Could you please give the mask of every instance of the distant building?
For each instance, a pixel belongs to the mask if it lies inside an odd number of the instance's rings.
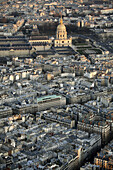
[[[113,139],[111,142],[102,149],[101,149],[100,153],[97,153],[97,155],[94,159],[94,163],[95,165],[99,165],[101,169],[112,170],[113,168],[113,155],[112,157],[113,153],[113,149],[112,151],[113,145]]]
[[[36,113],[34,112],[45,110],[50,108],[53,107],[66,105],[66,98],[61,96],[53,95],[49,95],[51,96],[45,96],[37,98],[37,103],[35,104],[31,103],[33,104],[20,105],[22,106],[18,105],[14,108],[13,109],[14,113],[18,113],[18,114],[22,113],[22,114],[30,112],[28,113]]]
[[[33,46],[31,47],[35,47],[37,51],[38,50],[44,50],[44,49],[46,50],[50,48],[52,44],[53,43],[54,43],[54,47],[66,47],[71,46],[72,42],[72,38],[68,38],[67,35],[67,33],[65,25],[63,24],[63,20],[61,17],[60,22],[60,23],[57,27],[56,35],[56,39],[53,41],[46,36],[32,36],[29,41],[29,43]],[[42,45],[42,49],[41,47]]]
[[[61,17],[60,22],[61,23],[57,26],[56,39],[54,41],[54,46],[57,47],[71,46],[72,42],[72,38],[67,38],[67,33],[65,25],[63,24],[63,20]]]
[[[96,133],[101,135],[102,139],[102,144],[105,143],[107,143],[109,139],[110,135],[110,125],[106,124],[100,125],[100,123],[97,124],[99,125],[94,124],[94,125],[87,123],[84,122],[84,119],[82,122],[78,121],[77,127],[80,131],[81,130],[85,131],[89,133]]]
[[[48,109],[55,106],[62,106],[66,104],[66,100],[65,97],[64,97],[53,95],[49,96],[45,96],[37,99],[38,107],[39,111]]]

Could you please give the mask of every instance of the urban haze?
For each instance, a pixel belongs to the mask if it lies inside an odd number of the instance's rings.
[[[0,170],[113,170],[113,0],[23,0],[0,0]]]

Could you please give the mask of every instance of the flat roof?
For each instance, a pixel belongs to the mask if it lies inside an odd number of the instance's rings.
[[[49,96],[45,96],[37,98],[37,102],[39,102],[52,99],[59,98],[61,98],[61,96],[53,95],[47,95]]]

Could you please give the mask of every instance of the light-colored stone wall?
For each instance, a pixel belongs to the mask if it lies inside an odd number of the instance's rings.
[[[34,47],[37,51],[41,51],[48,50],[52,47],[48,45],[49,46],[31,46]]]
[[[70,46],[71,46],[72,42],[72,41],[71,37],[70,39],[61,39],[63,40],[59,39],[61,40],[57,39],[54,41],[54,46],[57,47]]]
[[[32,43],[30,44],[35,43],[44,43],[42,42],[50,43],[51,45],[52,41],[53,40],[49,39],[47,40],[29,40],[29,43]]]
[[[2,51],[0,51],[0,57],[13,56],[17,55],[18,56],[23,56],[26,55],[24,56],[31,54],[32,54],[33,50],[19,50],[9,51],[5,50],[7,51],[4,50]]]

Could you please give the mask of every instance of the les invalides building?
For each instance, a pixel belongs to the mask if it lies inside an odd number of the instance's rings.
[[[67,33],[65,25],[63,24],[63,20],[61,17],[60,22],[60,23],[57,27],[56,35],[56,39],[54,41],[54,47],[62,47],[65,46],[63,47],[67,46],[71,46],[72,42],[72,38],[68,38],[67,35]]]

